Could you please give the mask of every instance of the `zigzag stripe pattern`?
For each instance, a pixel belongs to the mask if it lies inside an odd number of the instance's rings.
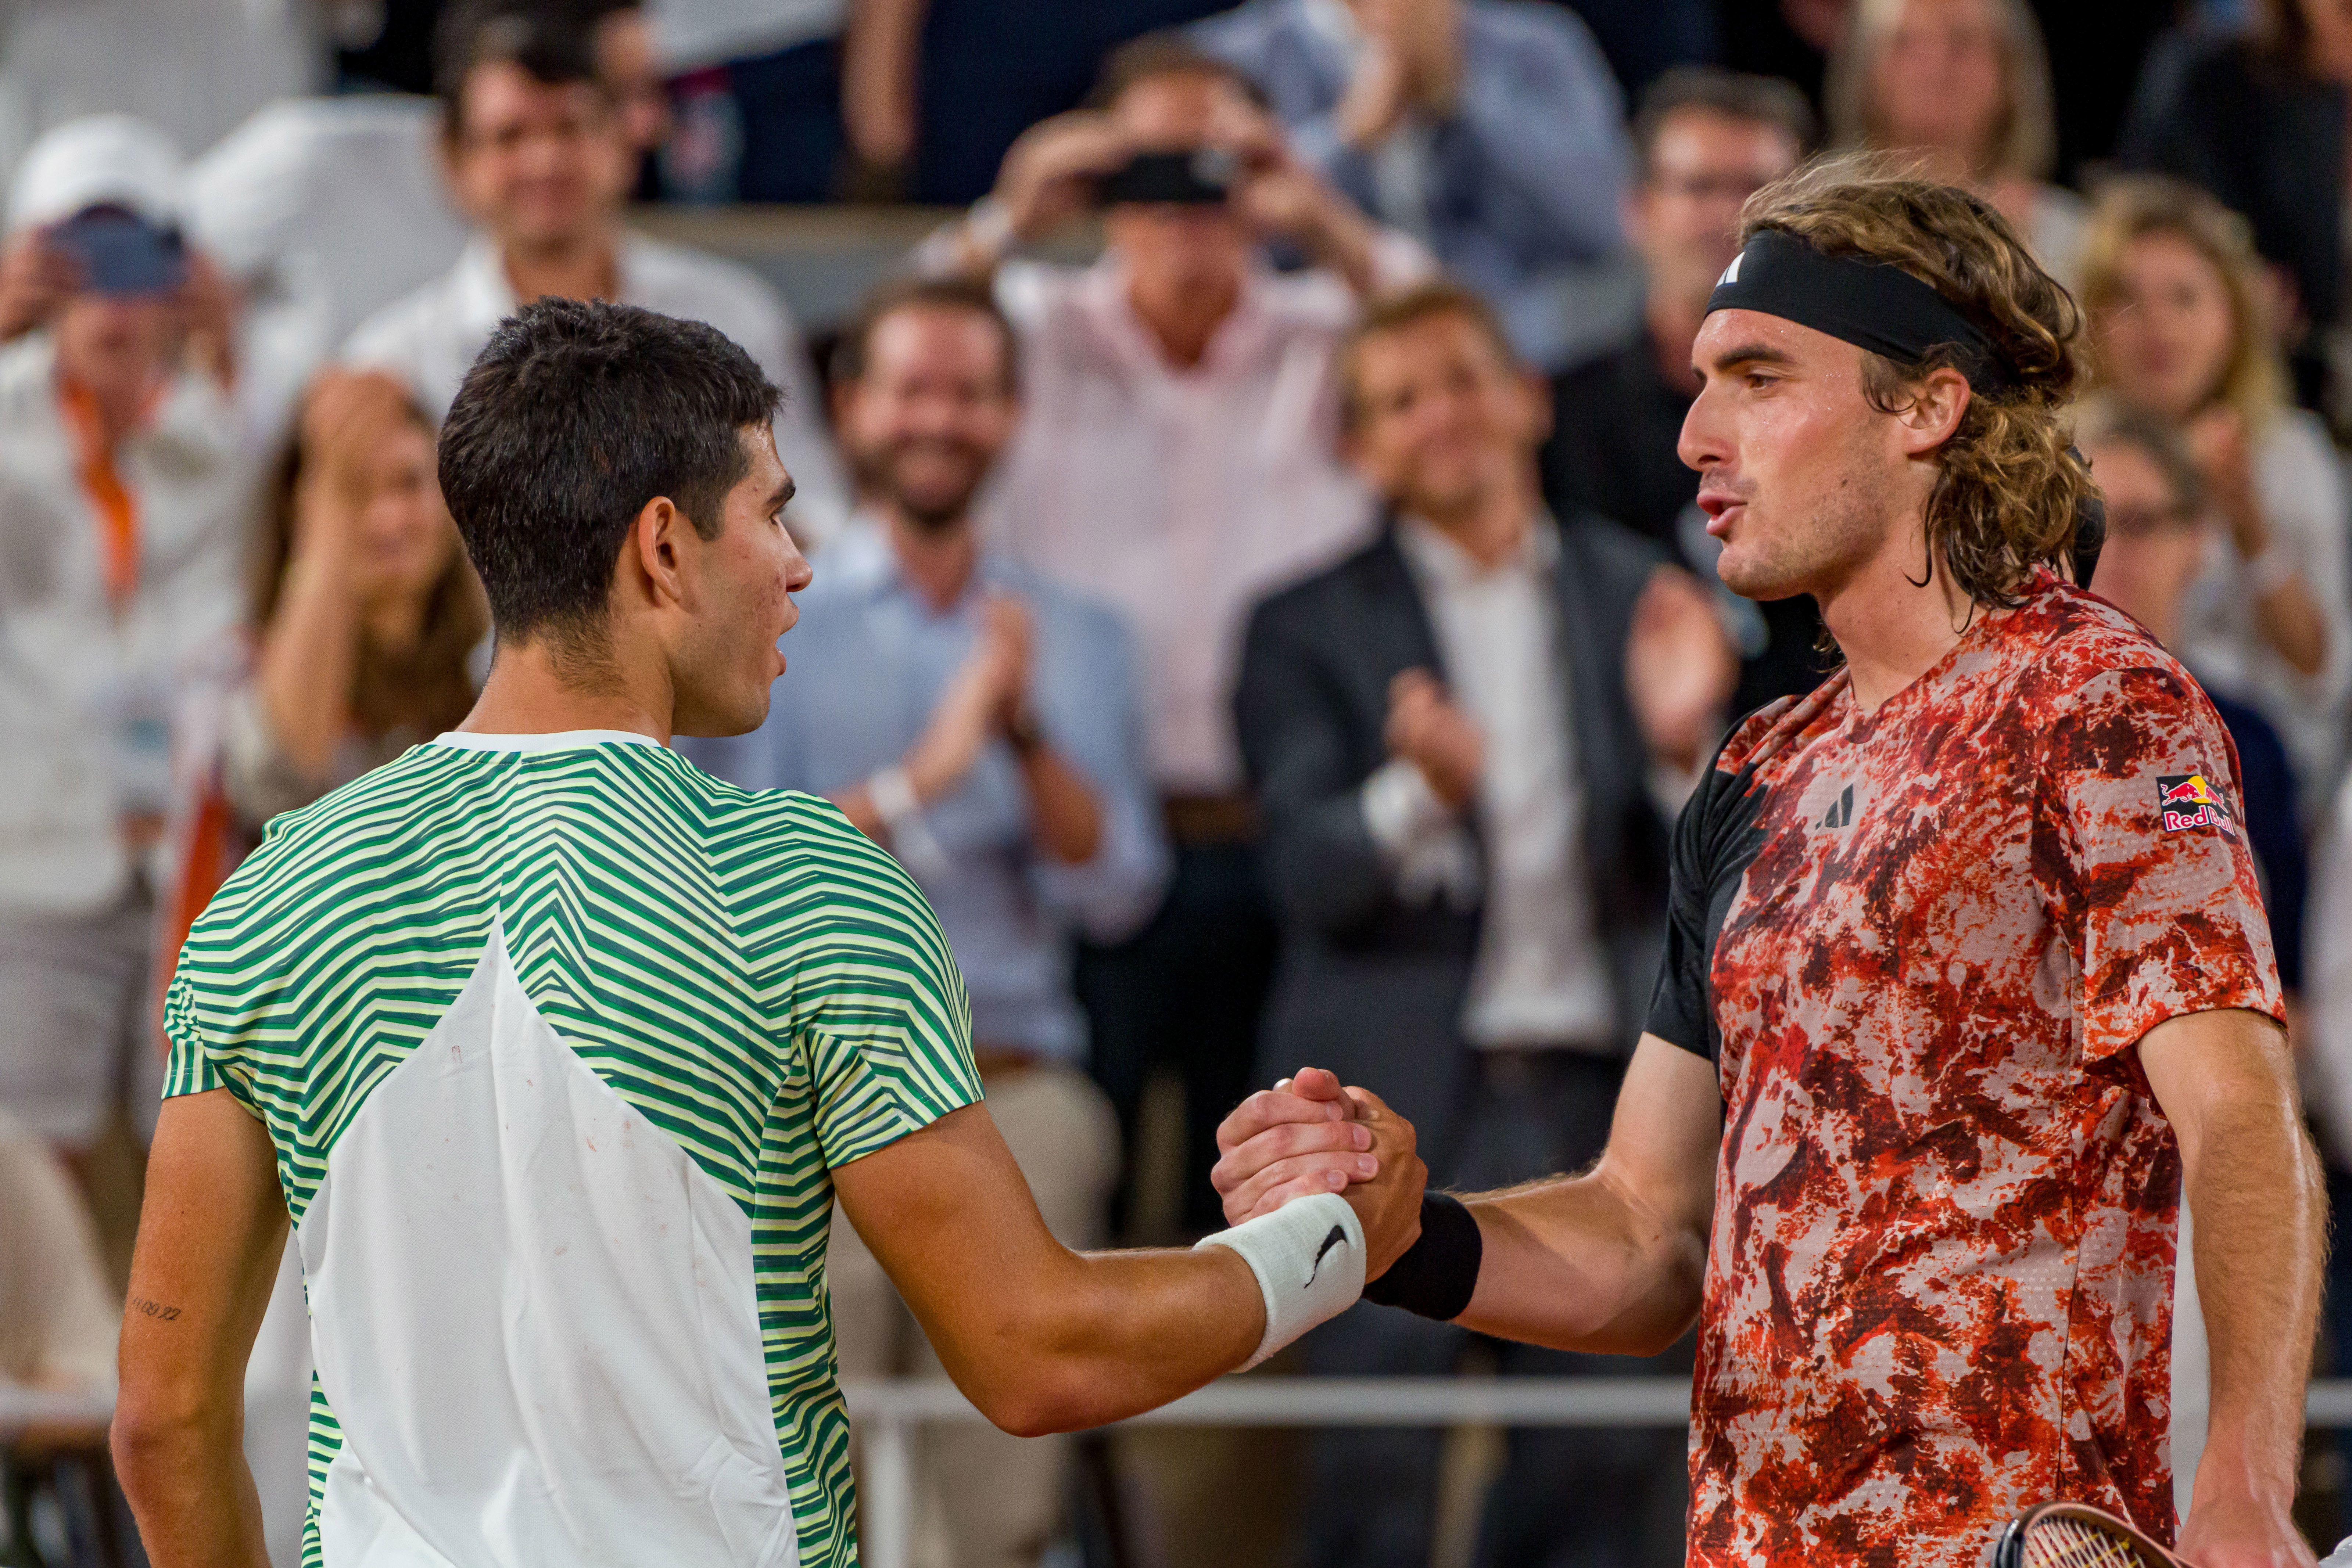
[[[666,747],[605,742],[530,753],[423,746],[305,810],[281,817],[194,927],[167,998],[168,1096],[226,1087],[268,1126],[291,1218],[299,1225],[341,1133],[381,1080],[415,1048],[456,998],[500,919],[520,977],[548,1023],[622,1096],[670,1135],[750,1217],[771,1404],[790,1474],[801,1562],[810,1568],[844,1568],[856,1560],[847,1420],[840,1399],[824,1275],[834,1168],[980,1099],[963,981],[926,902],[895,862],[821,799],[741,790],[702,773]],[[314,1381],[304,1568],[322,1568],[316,1517],[341,1429]]]

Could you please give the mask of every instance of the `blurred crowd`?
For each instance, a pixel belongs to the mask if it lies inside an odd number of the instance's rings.
[[[2193,669],[2230,726],[2313,1115],[2342,1196],[2352,1196],[2352,532],[2343,440],[2351,431],[2352,4],[2340,0],[2137,5],[2005,0],[21,0],[0,21],[0,1385],[104,1392],[121,1296],[110,1248],[160,1083],[159,997],[183,933],[268,825],[462,718],[491,659],[485,605],[436,487],[436,425],[497,320],[540,296],[618,298],[719,326],[787,390],[776,443],[799,487],[786,517],[816,565],[764,727],[679,748],[730,782],[826,794],[922,885],[965,974],[991,1112],[1065,1241],[1166,1240],[1215,1228],[1213,1125],[1249,1088],[1307,1061],[1373,1085],[1413,1119],[1436,1180],[1487,1187],[1579,1166],[1598,1155],[1661,946],[1669,826],[1723,734],[1750,708],[1810,689],[1835,660],[1809,600],[1755,605],[1721,591],[1678,434],[1697,386],[1688,351],[1748,196],[1821,151],[1879,150],[1978,192],[2075,294],[2096,392],[2077,414],[2108,517],[2091,582]],[[1467,1550],[1481,1565],[1680,1563],[1679,1434],[1514,1431],[1486,1462]],[[804,322],[752,271],[631,226],[642,203],[921,203],[949,209],[848,319]],[[1011,1568],[1069,1550],[1070,1446],[950,1428],[925,1439],[919,1556],[928,1568]],[[1441,1435],[1350,1429],[1312,1439],[1290,1563],[1420,1568],[1441,1528]],[[137,1560],[87,1430],[16,1434],[0,1462],[0,1563]],[[1291,1366],[1316,1375],[1686,1372],[1492,1343],[1412,1316],[1360,1307],[1306,1340]],[[307,1354],[290,1265],[257,1359],[249,1438],[278,1568],[299,1556]],[[938,1372],[919,1332],[848,1226],[835,1227],[830,1276],[844,1375]],[[2352,1314],[2337,1295],[2326,1363],[2352,1374]]]

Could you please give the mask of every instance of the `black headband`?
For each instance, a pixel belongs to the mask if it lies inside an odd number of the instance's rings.
[[[1958,365],[1979,393],[1998,392],[2014,381],[1989,337],[1931,286],[1892,264],[1852,256],[1831,256],[1785,231],[1767,228],[1755,233],[1718,281],[1710,297],[1706,310],[1746,309],[1779,317],[1833,336],[1909,367],[1940,346],[1954,345],[1960,350]]]

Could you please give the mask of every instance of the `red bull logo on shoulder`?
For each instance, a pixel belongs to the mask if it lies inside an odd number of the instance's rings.
[[[2204,775],[2200,773],[2183,776],[2160,776],[2158,780],[2158,802],[2162,828],[2168,832],[2209,827],[2221,827],[2226,831],[2227,819],[2225,806]]]

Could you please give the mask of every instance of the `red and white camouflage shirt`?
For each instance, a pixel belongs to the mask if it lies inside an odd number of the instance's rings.
[[[1757,714],[1729,741],[1676,830],[1672,930],[1649,1030],[1717,1061],[1725,1112],[1693,1403],[1690,1563],[1702,1568],[1977,1568],[2001,1523],[2032,1501],[2093,1501],[2169,1539],[2168,1345],[2179,1157],[2132,1047],[2148,1029],[2175,1015],[2232,1007],[2279,1015],[2282,1000],[2253,863],[2238,826],[2237,758],[2221,721],[2186,671],[2121,612],[2044,573],[2012,612],[1979,615],[1949,655],[1870,715],[1859,713],[1843,672],[1809,697]]]

